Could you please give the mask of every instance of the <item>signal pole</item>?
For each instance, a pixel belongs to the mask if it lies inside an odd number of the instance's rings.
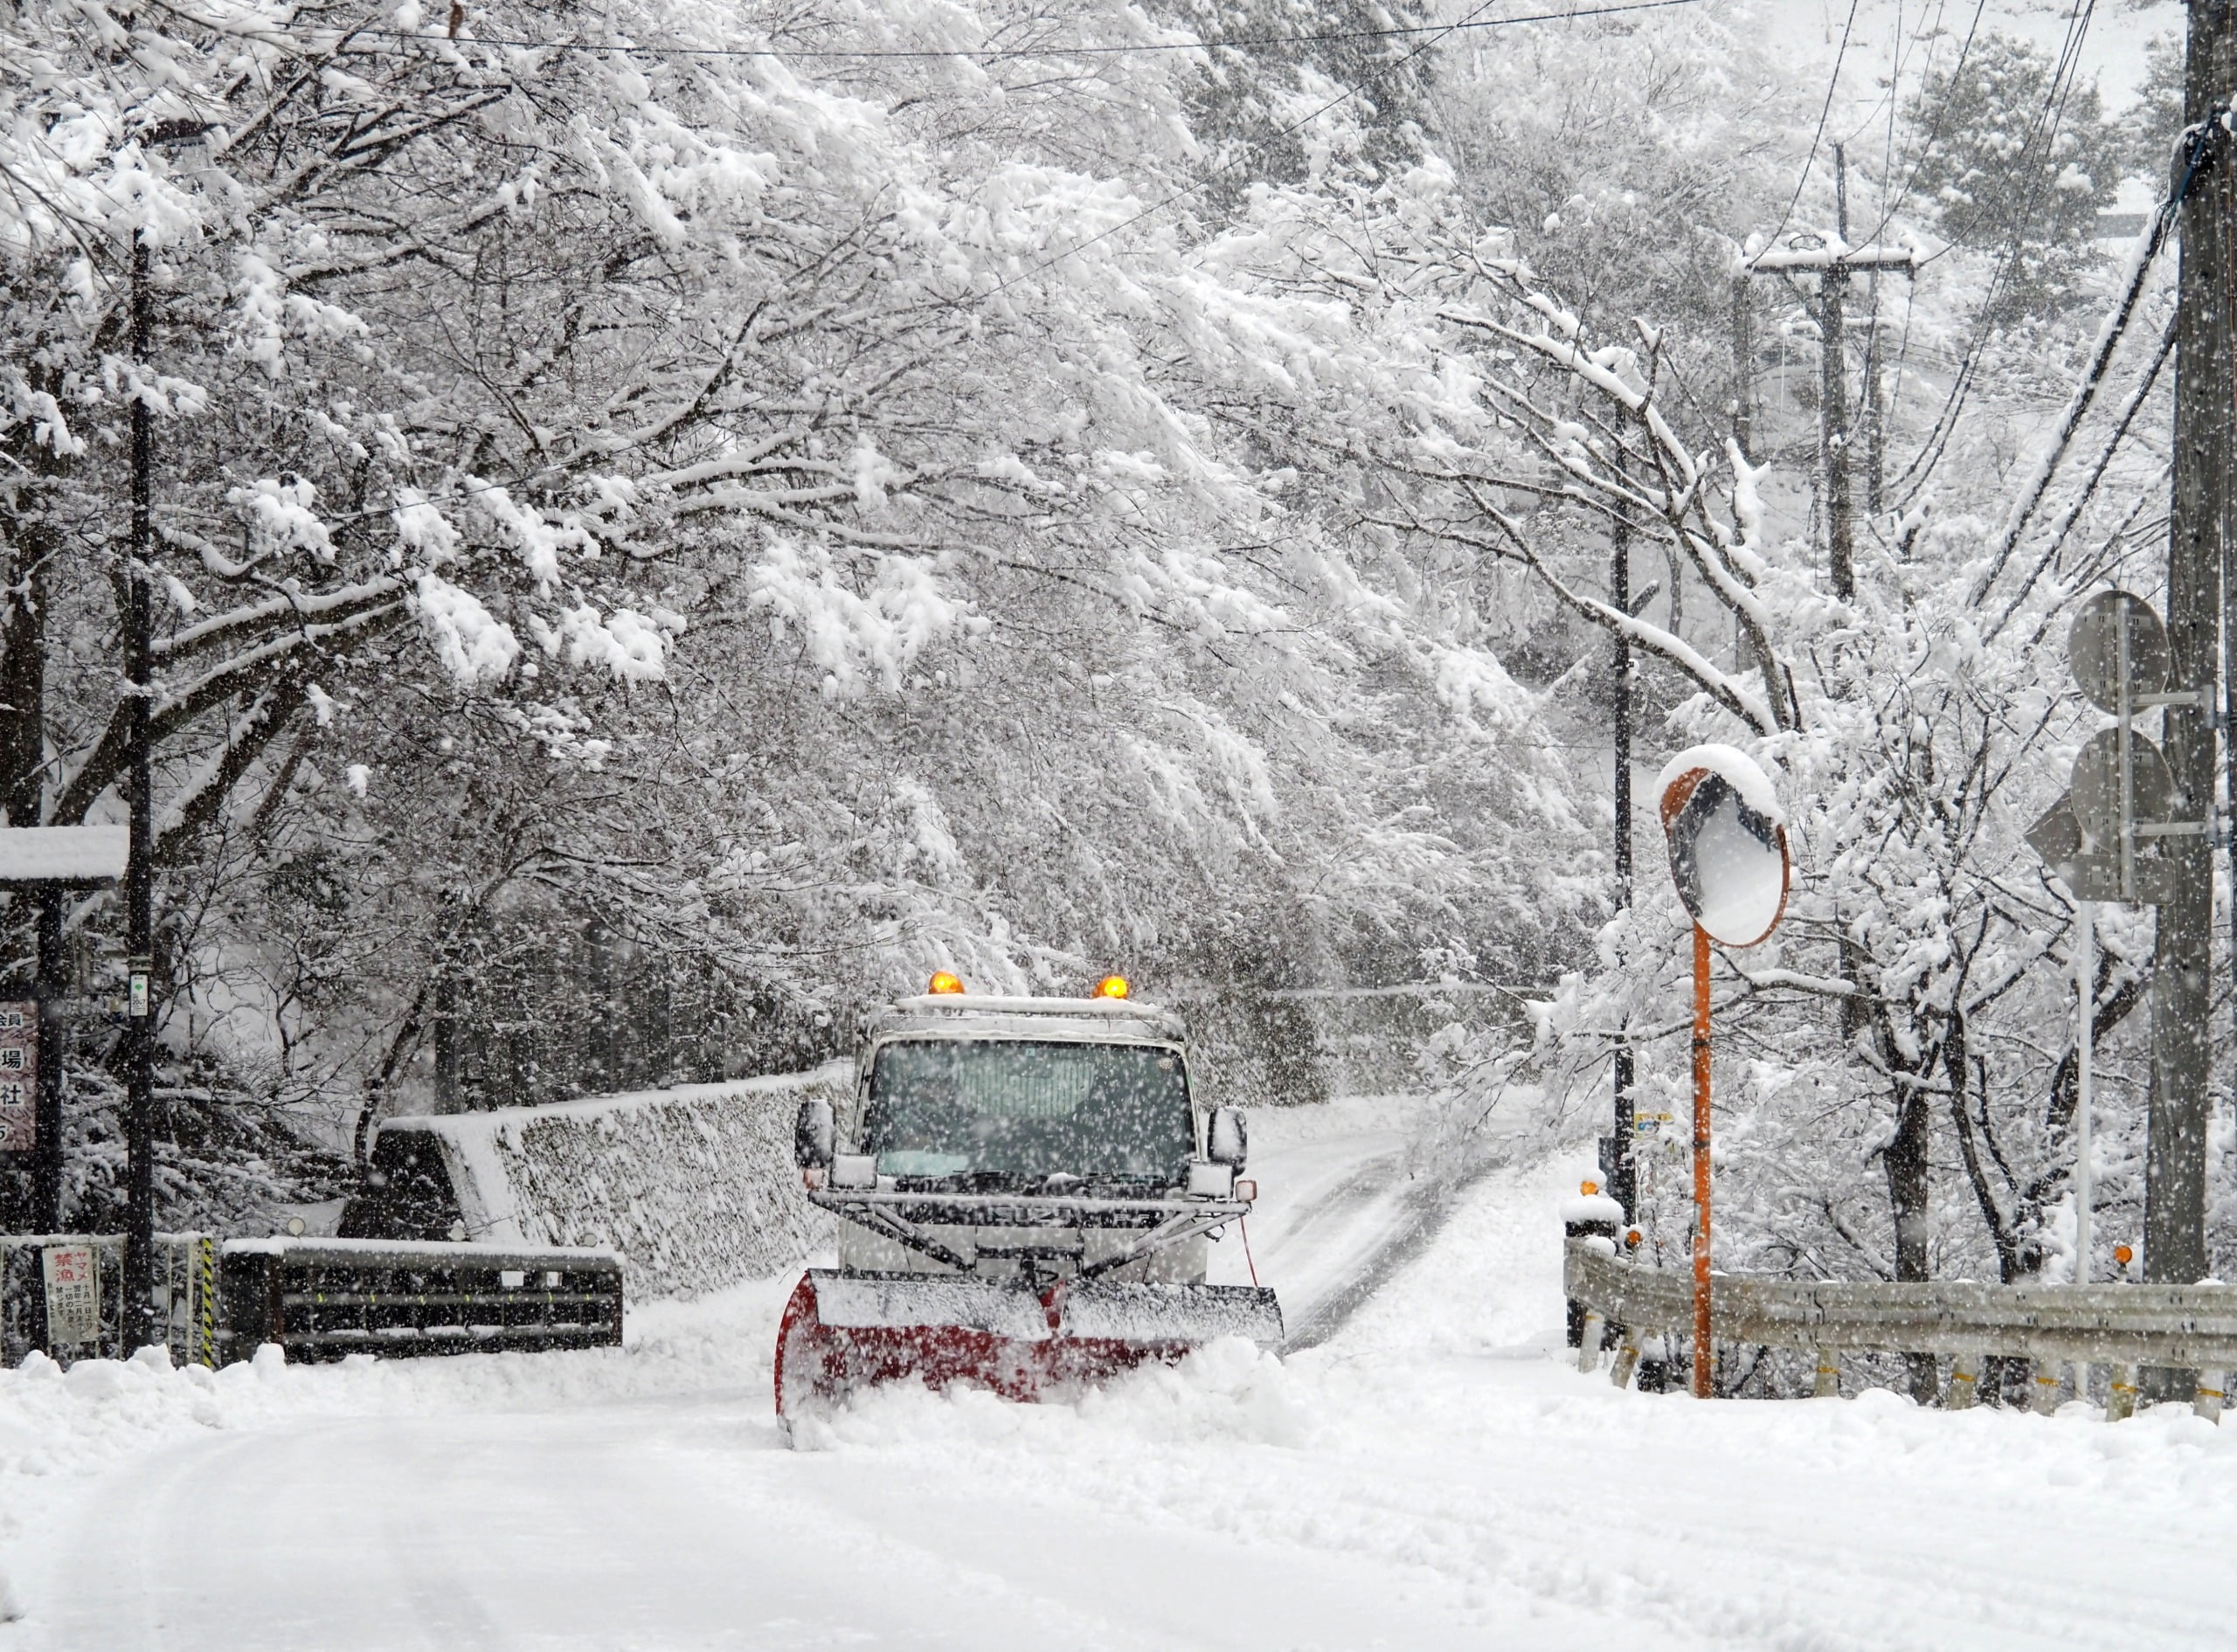
[[[2174,164],[2180,241],[2171,524],[2169,541],[2167,612],[2172,687],[2210,691],[2216,680],[2226,528],[2231,507],[2231,141],[2220,121],[2237,44],[2237,0],[2190,0],[2185,100],[2188,141]],[[2159,906],[2150,994],[2152,1065],[2146,1158],[2144,1274],[2150,1282],[2185,1283],[2206,1276],[2205,1173],[2210,1060],[2207,1040],[2213,888],[2210,838],[2171,838],[2161,849],[2174,863],[2173,898]],[[2213,799],[2214,736],[2205,704],[2167,706],[2161,743],[2178,788],[2193,813],[2206,815]],[[2168,1398],[2180,1386],[2176,1372],[2162,1369],[2144,1374],[2147,1396]]]

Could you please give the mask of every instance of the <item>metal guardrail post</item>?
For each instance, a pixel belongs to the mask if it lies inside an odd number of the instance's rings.
[[[1829,1345],[1820,1345],[1817,1351],[1813,1398],[1835,1398],[1839,1397],[1840,1372],[1839,1351]]]
[[[2106,1416],[2108,1422],[2126,1420],[2134,1414],[2137,1389],[2137,1367],[2132,1365],[2116,1364],[2111,1369]]]
[[[1981,1356],[1972,1353],[1961,1353],[1954,1359],[1945,1408],[1954,1411],[1967,1410],[1975,1407],[1978,1395],[1978,1380]]]
[[[1577,1368],[1580,1373],[1589,1373],[1597,1368],[1605,1321],[1601,1314],[1588,1310],[1583,1317],[1578,1346]]]
[[[1628,1388],[1639,1365],[1641,1353],[1641,1338],[1636,1328],[1625,1327],[1617,1356],[1610,1367],[1610,1383],[1619,1389]]]
[[[2032,1410],[2038,1415],[2053,1415],[2060,1406],[2065,1375],[2056,1362],[2039,1358],[2034,1362],[2032,1373],[2033,1396]]]
[[[2193,1402],[2194,1414],[2218,1425],[2224,1407],[2227,1372],[2201,1371],[2198,1374]]]

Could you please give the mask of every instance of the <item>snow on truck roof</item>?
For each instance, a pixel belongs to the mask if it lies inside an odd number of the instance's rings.
[[[865,1030],[871,1039],[907,1032],[954,1034],[966,1031],[987,1036],[1024,1039],[1131,1039],[1179,1042],[1186,1037],[1184,1025],[1178,1011],[1132,999],[979,996],[945,992],[900,999],[873,1016]]]

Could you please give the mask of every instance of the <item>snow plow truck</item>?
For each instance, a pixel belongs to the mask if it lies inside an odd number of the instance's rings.
[[[1241,1113],[1206,1105],[1192,1084],[1183,1022],[1175,1012],[1129,999],[1125,980],[1108,977],[1089,999],[977,997],[942,971],[924,995],[900,1000],[867,1019],[848,1100],[809,1099],[796,1118],[795,1156],[808,1200],[841,1218],[837,1268],[807,1270],[791,1297],[779,1330],[774,1371],[778,1413],[788,1421],[869,1383],[976,1384],[1017,1400],[1105,1378],[1229,1335],[1278,1346],[1284,1329],[1271,1289],[1206,1283],[1209,1241],[1250,1213],[1256,1185],[1241,1178],[1248,1143]]]

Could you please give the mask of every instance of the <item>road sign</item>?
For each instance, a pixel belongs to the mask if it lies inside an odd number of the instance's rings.
[[[2164,825],[2177,819],[2178,795],[2170,769],[2156,744],[2131,730],[2124,743],[2120,727],[2102,729],[2086,743],[2072,766],[2069,805],[2088,850],[2117,849],[2122,839],[2122,745],[2127,743],[2130,776],[2128,819],[2131,826]]]
[[[38,1006],[35,1000],[0,1001],[0,1153],[30,1152],[37,1144]]]
[[[52,1246],[42,1249],[49,1346],[55,1347],[98,1343],[100,1331],[100,1286],[95,1250],[91,1246]]]
[[[2173,865],[2152,853],[2132,856],[2129,892],[2123,893],[2120,858],[2117,852],[2088,851],[2067,798],[2062,798],[2026,833],[2026,841],[2081,902],[2125,902],[2159,905],[2172,897]]]
[[[2068,630],[2069,667],[2086,696],[2101,709],[2116,715],[2134,715],[2136,696],[2157,694],[2164,690],[2170,669],[2169,643],[2164,623],[2147,602],[2132,593],[2116,590],[2101,593],[2086,604]],[[2120,686],[2124,643],[2129,680],[2125,705]]]

